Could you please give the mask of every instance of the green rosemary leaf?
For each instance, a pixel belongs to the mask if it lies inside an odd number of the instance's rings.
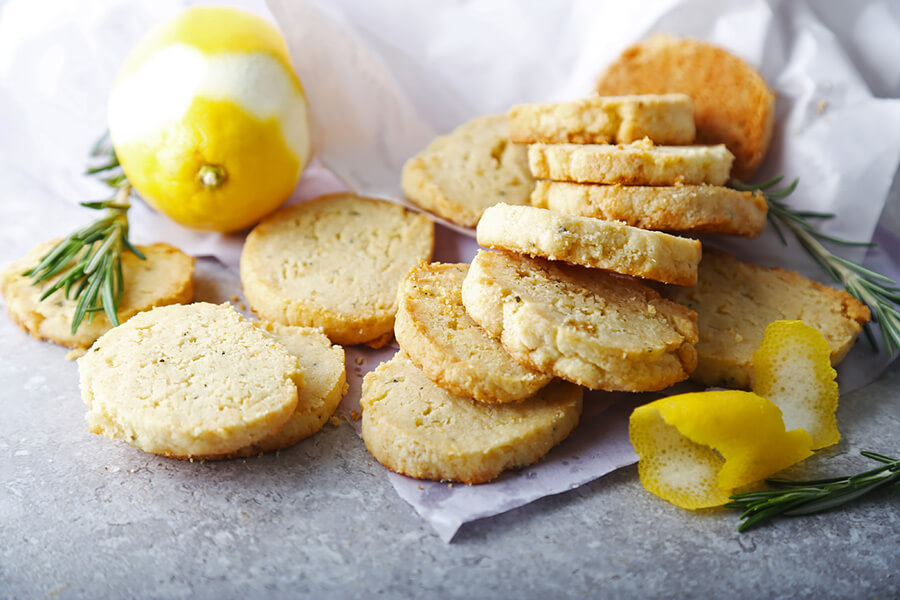
[[[131,189],[108,138],[108,133],[96,143],[91,156],[103,157],[102,161],[89,167],[85,173],[96,176],[115,189],[115,195],[111,199],[80,203],[87,208],[105,211],[105,215],[90,224],[75,231],[53,247],[34,267],[24,273],[35,286],[50,282],[40,298],[44,300],[58,290],[64,290],[65,297],[76,302],[70,329],[74,335],[86,317],[91,321],[96,313],[103,312],[113,325],[119,325],[118,310],[124,294],[125,283],[122,267],[122,251],[130,251],[143,261],[145,257],[128,239],[129,228],[127,214]]]
[[[766,483],[778,489],[749,492],[732,496],[726,507],[741,510],[741,524],[738,529],[742,532],[777,516],[803,516],[838,508],[883,487],[900,483],[900,460],[868,451],[862,451],[862,456],[881,462],[881,466],[850,476],[827,478],[805,481],[795,481],[780,479],[767,479]]]

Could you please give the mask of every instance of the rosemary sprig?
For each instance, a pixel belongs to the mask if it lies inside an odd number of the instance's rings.
[[[888,354],[893,355],[900,347],[900,286],[892,279],[857,263],[836,255],[826,248],[822,242],[829,242],[846,246],[873,246],[873,243],[854,242],[827,235],[819,231],[808,220],[833,218],[835,214],[794,210],[781,201],[793,192],[798,184],[797,178],[786,187],[777,190],[776,186],[784,179],[782,175],[758,185],[747,185],[733,181],[729,184],[734,188],[743,191],[759,191],[765,195],[768,205],[768,220],[783,244],[787,243],[780,225],[788,228],[807,252],[832,279],[843,286],[848,293],[869,307],[873,320],[879,326]],[[867,325],[865,332],[873,346],[877,346]]]
[[[56,278],[44,291],[41,297],[42,301],[61,289],[66,298],[78,300],[71,322],[71,331],[74,336],[86,316],[90,322],[96,312],[103,311],[114,326],[119,325],[118,312],[125,286],[121,258],[123,249],[127,249],[143,260],[145,256],[128,240],[129,226],[127,216],[131,187],[122,171],[114,151],[104,135],[92,152],[93,157],[103,156],[103,163],[87,169],[86,173],[98,176],[116,191],[112,199],[81,203],[84,207],[105,211],[105,215],[91,224],[75,231],[54,246],[34,267],[22,274],[32,279],[31,284],[37,286]]]
[[[844,505],[880,488],[900,483],[900,460],[868,451],[862,451],[861,455],[882,463],[882,466],[850,476],[804,481],[794,481],[779,479],[767,479],[766,483],[779,489],[750,492],[730,496],[732,501],[724,507],[742,510],[739,532],[743,532],[777,516],[803,516],[825,511]]]

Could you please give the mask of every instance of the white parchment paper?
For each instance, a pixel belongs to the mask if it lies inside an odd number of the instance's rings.
[[[776,127],[772,148],[759,178],[781,173],[802,179],[792,204],[838,215],[824,226],[828,232],[861,241],[872,239],[900,157],[900,5],[886,1],[853,2],[660,0],[646,2],[485,0],[480,2],[305,0],[221,1],[243,7],[278,21],[311,102],[316,161],[310,166],[290,202],[296,202],[348,186],[359,192],[400,201],[399,174],[403,162],[435,137],[478,115],[505,111],[512,103],[573,98],[589,94],[596,75],[628,45],[656,31],[695,36],[727,48],[756,65],[778,93]],[[21,257],[36,241],[64,234],[94,216],[71,205],[81,200],[98,198],[106,190],[81,175],[87,150],[105,127],[106,94],[126,53],[150,27],[169,18],[189,2],[181,0],[109,0],[81,3],[58,0],[8,0],[0,13],[0,240],[0,263]],[[466,521],[496,514],[581,484],[634,461],[626,430],[629,409],[653,396],[587,393],[584,419],[573,436],[538,464],[481,486],[450,486],[390,475],[397,492],[448,541]],[[182,228],[138,202],[131,214],[133,236],[138,243],[164,240],[198,256],[211,256],[235,270],[244,236],[200,233]],[[819,280],[823,275],[794,243],[785,249],[770,232],[757,240],[703,240],[728,248],[746,260],[796,269]],[[875,237],[880,246],[866,256],[867,264],[895,277],[900,276],[900,210],[892,205]],[[838,370],[843,392],[873,380],[887,366],[884,354],[873,354],[862,340]],[[395,350],[348,349],[349,392],[340,408],[346,415],[358,408],[360,378]],[[477,248],[469,233],[439,226],[436,260],[469,261]],[[840,250],[846,257],[861,258],[863,250]]]

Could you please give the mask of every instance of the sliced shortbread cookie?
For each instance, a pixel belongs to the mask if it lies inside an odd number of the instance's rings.
[[[92,321],[89,316],[83,320],[75,334],[71,332],[72,317],[78,301],[66,298],[63,291],[59,290],[44,300],[39,300],[46,289],[52,286],[56,277],[35,286],[31,286],[31,279],[22,274],[37,264],[44,255],[54,247],[57,241],[49,241],[38,245],[23,258],[11,264],[0,276],[0,290],[6,299],[8,312],[12,320],[34,337],[49,340],[72,348],[87,348],[113,326],[103,312],[94,313]],[[120,324],[139,312],[158,306],[188,302],[193,298],[193,281],[194,259],[168,244],[158,243],[148,246],[138,246],[147,260],[142,260],[130,252],[122,252],[122,270],[125,286],[117,314]]]
[[[736,156],[733,176],[747,181],[761,164],[769,145],[773,128],[775,96],[759,73],[745,61],[720,48],[697,40],[666,35],[656,35],[627,49],[599,78],[596,88],[600,94],[636,94],[680,92],[691,96],[694,101],[698,143],[725,143]]]
[[[700,266],[697,286],[690,288],[666,288],[663,292],[667,297],[696,311],[699,322],[700,340],[696,347],[698,355],[698,365],[691,378],[703,384],[748,389],[751,379],[753,352],[760,346],[767,325],[776,320],[801,320],[824,335],[829,344],[833,364],[838,364],[852,346],[862,327],[870,318],[868,308],[845,292],[831,288],[794,272],[777,268],[767,268],[739,261],[728,253],[706,249]]]
[[[630,391],[649,391],[661,389],[686,378],[696,365],[696,353],[693,346],[697,340],[696,315],[689,309],[664,299],[655,291],[633,279],[605,272],[529,258],[519,255],[479,250],[463,283],[462,298],[469,315],[502,343],[515,358],[537,369],[594,389]]]
[[[528,465],[540,459],[553,447],[565,439],[578,423],[582,407],[582,389],[567,382],[555,381],[530,398],[518,403],[488,404],[453,394],[437,386],[416,367],[401,350],[393,358],[365,376],[362,391],[362,436],[369,451],[378,461],[390,470],[417,478],[473,484],[489,481],[505,470]]]
[[[711,184],[722,185],[728,180],[733,157],[724,145],[708,146],[655,146],[647,139],[624,145],[534,144],[529,147],[528,155],[531,172],[537,178],[588,183],[635,185]]]
[[[141,313],[103,335],[78,362],[82,397],[89,410],[87,419],[90,431],[124,441],[146,452],[177,458],[229,454],[275,433],[289,420],[297,405],[298,387],[303,386],[303,373],[296,359],[278,342],[242,317],[228,305],[197,304],[160,307]]]
[[[701,256],[701,243],[695,240],[629,226],[619,222],[569,215],[531,206],[513,206],[498,204],[486,210],[477,227],[477,240],[482,246],[581,265],[678,285],[693,285],[697,279],[697,269]]]
[[[761,193],[744,192],[721,186],[705,185],[645,186],[601,185],[539,180],[531,198],[532,205],[568,214],[622,221],[632,226],[645,229],[696,234],[712,234],[757,237],[766,226],[767,204],[765,198]]]
[[[478,118],[461,126],[448,135],[438,137],[403,166],[401,181],[402,189],[409,200],[443,218],[463,226],[474,227],[485,208],[499,201],[515,204],[527,204],[535,183],[529,171],[526,149],[510,142],[506,115],[493,115]]]
[[[344,349],[337,345],[332,345],[327,336],[318,328],[300,327],[266,322],[256,324],[285,347],[290,354],[296,357],[303,373],[303,386],[299,389],[297,406],[290,418],[280,430],[254,444],[240,449],[235,456],[250,456],[289,447],[319,431],[333,414],[347,389]]]
[[[293,325],[321,327],[333,342],[341,344],[357,344],[379,339],[387,342],[394,323],[397,287],[410,268],[431,257],[434,241],[434,224],[428,217],[415,213],[395,204],[348,194],[334,194],[282,209],[262,221],[248,236],[241,255],[241,277],[245,294],[252,308],[262,319]]]
[[[648,95],[597,96],[564,102],[533,104],[519,104],[512,107],[508,113],[511,141],[518,143],[534,143],[538,142],[592,144],[629,143],[648,137],[656,144],[683,145],[693,143],[695,136],[694,109],[691,97],[683,94],[646,94]]]
[[[461,297],[461,286],[469,266],[464,264],[440,264],[434,263],[413,268],[400,287],[395,333],[398,342],[406,354],[432,381],[450,392],[484,402],[501,403],[516,401],[531,396],[553,378],[522,365],[515,361],[497,340],[491,337],[466,314]]]

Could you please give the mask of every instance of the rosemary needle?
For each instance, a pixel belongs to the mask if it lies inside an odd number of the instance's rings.
[[[824,234],[816,229],[809,219],[822,219],[833,218],[834,214],[790,209],[782,200],[796,190],[799,180],[795,179],[789,186],[779,189],[775,188],[783,179],[782,175],[758,185],[748,185],[732,181],[731,187],[743,191],[759,191],[765,195],[768,205],[768,220],[783,244],[787,243],[781,226],[788,228],[807,252],[832,279],[843,286],[846,291],[869,308],[874,322],[878,324],[888,354],[893,355],[900,347],[900,287],[896,281],[857,263],[836,255],[824,246],[823,241],[846,246],[871,246],[875,244],[849,241]],[[867,325],[865,332],[875,347],[874,339]]]
[[[74,336],[86,316],[90,322],[96,312],[103,311],[114,326],[119,324],[117,312],[123,296],[125,284],[121,259],[123,250],[128,250],[143,260],[144,256],[128,239],[129,226],[127,216],[131,189],[111,147],[104,149],[104,137],[95,148],[91,156],[104,156],[105,163],[88,169],[87,174],[102,176],[101,180],[116,190],[114,197],[108,200],[81,203],[84,207],[105,211],[105,215],[96,221],[72,233],[53,247],[34,267],[22,274],[30,278],[35,286],[54,280],[42,293],[42,301],[61,289],[66,298],[77,301],[70,328]]]
[[[742,532],[780,515],[789,516],[802,516],[830,510],[851,502],[880,488],[900,483],[900,460],[868,451],[862,451],[861,455],[882,463],[882,466],[850,476],[804,481],[794,481],[779,479],[767,479],[766,483],[779,489],[750,492],[730,496],[732,501],[724,507],[743,510],[741,517],[742,522],[737,531]]]

